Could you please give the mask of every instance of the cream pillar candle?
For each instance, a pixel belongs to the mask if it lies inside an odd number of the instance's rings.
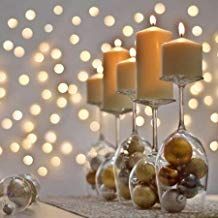
[[[172,39],[172,33],[166,30],[159,28],[155,26],[152,26],[148,28],[141,31],[136,34],[136,49],[137,55],[136,53],[137,71],[137,99],[155,100],[158,99],[173,99],[173,84],[160,80],[161,72],[161,45],[168,41]],[[151,15],[150,19],[151,25],[155,25],[156,21],[155,17]]]
[[[116,47],[107,52],[106,51],[103,55],[103,64],[104,70],[103,87],[104,85],[103,92],[103,109],[116,112],[120,112],[124,110],[122,109],[130,109],[131,107],[131,103],[128,97],[116,93],[117,89],[117,79],[116,75],[117,65],[120,61],[130,58],[129,52],[125,49],[120,47]]]
[[[180,38],[171,41],[163,44],[162,51],[162,71],[163,75],[162,75],[164,79],[167,79],[173,76],[176,76],[180,78],[184,78],[194,80],[201,79],[202,77],[202,47],[201,45],[197,43],[182,37],[183,36],[185,31],[184,26],[181,22],[179,25]]]
[[[129,58],[129,59],[122,61],[117,64],[117,91],[124,92],[134,92],[136,89],[136,59],[134,58]]]
[[[87,103],[96,105],[100,105],[102,104],[103,94],[103,74],[94,74],[94,75],[90,77],[87,81]]]

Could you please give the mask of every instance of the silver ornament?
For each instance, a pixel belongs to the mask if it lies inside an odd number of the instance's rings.
[[[111,201],[115,199],[116,197],[116,193],[114,189],[111,189],[107,188],[103,183],[100,188],[100,193],[103,198],[108,201]]]
[[[170,189],[163,194],[161,203],[163,208],[167,211],[171,213],[176,213],[181,211],[185,208],[187,199],[186,198],[183,194],[182,194],[176,189]]]

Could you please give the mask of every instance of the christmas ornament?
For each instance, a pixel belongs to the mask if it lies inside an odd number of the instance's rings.
[[[193,174],[198,177],[197,178],[201,179],[203,177],[207,174],[208,168],[204,160],[203,160],[199,158],[192,158],[190,162],[191,163],[188,163],[185,169],[185,173],[188,174]]]
[[[5,206],[4,204],[3,211],[4,213],[8,215],[11,215],[13,212],[15,208],[11,205],[7,204]]]
[[[191,161],[192,153],[192,147],[191,145],[185,138],[181,137],[173,137],[166,145],[165,143],[164,152],[164,156],[167,161],[171,164],[175,166],[176,166],[189,163]]]
[[[162,167],[159,172],[158,175],[158,177],[162,185],[171,186],[175,185],[178,182],[179,178],[179,174],[177,170],[178,169],[174,169],[170,166],[165,166],[167,167]]]
[[[122,197],[126,200],[127,200],[131,199],[130,192],[128,184],[127,184],[120,182],[119,181],[118,187],[117,185],[119,193],[121,197]]]
[[[157,197],[157,196],[153,190],[148,186],[137,185],[133,190],[132,200],[134,204],[138,207],[143,209],[147,209],[151,207],[156,203]]]
[[[140,152],[136,152],[132,154],[129,158],[128,164],[128,168],[131,170],[139,160],[145,157],[145,154],[144,154]]]
[[[90,161],[90,164],[91,168],[93,171],[97,171],[98,167],[99,167],[103,160],[103,158],[99,156],[95,156],[97,157],[93,157]]]
[[[100,192],[103,198],[108,201],[114,200],[116,198],[116,194],[114,190],[107,187],[103,184],[102,184],[100,188]]]
[[[186,204],[186,197],[182,194],[176,189],[171,189],[167,191],[163,194],[162,201],[162,207],[167,211],[171,213],[176,213],[181,211],[185,208]]]
[[[143,182],[148,183],[154,178],[155,178],[155,169],[153,165],[143,160],[145,159],[141,159],[137,164],[135,171],[136,175],[136,176],[139,180]]]
[[[96,171],[91,171],[89,172],[88,172],[86,176],[86,180],[90,185],[94,186],[95,184],[95,179]]]
[[[140,143],[141,139],[138,139],[140,138],[136,135],[133,135],[127,142],[127,148],[129,155],[134,154],[132,153],[138,152],[143,153],[145,149],[143,144]]]
[[[102,182],[106,187],[111,189],[115,189],[115,181],[114,177],[113,166],[108,166],[110,167],[105,168],[102,173]]]
[[[195,196],[198,192],[201,186],[199,179],[195,176],[195,175],[191,174],[187,176],[179,182],[177,187],[180,192],[188,198],[191,198]]]

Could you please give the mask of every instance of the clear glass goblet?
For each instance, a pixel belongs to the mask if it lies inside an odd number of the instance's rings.
[[[191,82],[190,80],[182,78],[173,78],[169,79],[165,79],[175,82],[179,89],[179,125],[177,130],[169,136],[167,138],[163,143],[158,153],[156,161],[158,191],[162,210],[171,213],[183,211],[199,212],[203,210],[207,188],[208,168],[208,160],[203,146],[199,139],[198,139],[186,130],[184,122],[184,89],[186,84]]]

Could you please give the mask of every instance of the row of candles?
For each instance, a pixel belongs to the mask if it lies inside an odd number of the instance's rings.
[[[115,155],[104,155],[104,161],[95,157],[90,160],[91,171],[87,175],[87,181],[91,184],[95,186],[99,194],[107,200],[113,200],[117,195],[120,201],[132,200],[133,204],[138,207],[146,209],[151,207],[160,202],[163,210],[170,212],[178,212],[188,208],[199,210],[203,208],[204,197],[206,193],[208,168],[207,158],[203,147],[199,140],[188,132],[185,128],[184,122],[183,105],[183,91],[186,84],[202,79],[202,46],[199,44],[183,37],[185,30],[183,23],[179,23],[179,31],[180,37],[172,41],[172,32],[156,27],[156,18],[152,15],[150,18],[150,27],[136,33],[136,58],[130,58],[128,50],[120,47],[116,47],[108,51],[103,54],[103,61],[104,73],[91,76],[87,82],[87,102],[91,104],[97,105],[104,111],[114,114],[117,120],[116,136],[119,136],[119,124],[118,119],[120,114],[133,110],[133,132],[121,145],[117,139],[116,144],[116,150]],[[173,102],[173,83],[179,86],[179,93],[180,118],[178,130],[165,139],[158,153],[157,138],[157,111],[159,106]],[[152,145],[141,137],[139,136],[135,125],[136,107],[136,103],[151,106],[153,114],[152,124],[153,128],[153,140]]]

